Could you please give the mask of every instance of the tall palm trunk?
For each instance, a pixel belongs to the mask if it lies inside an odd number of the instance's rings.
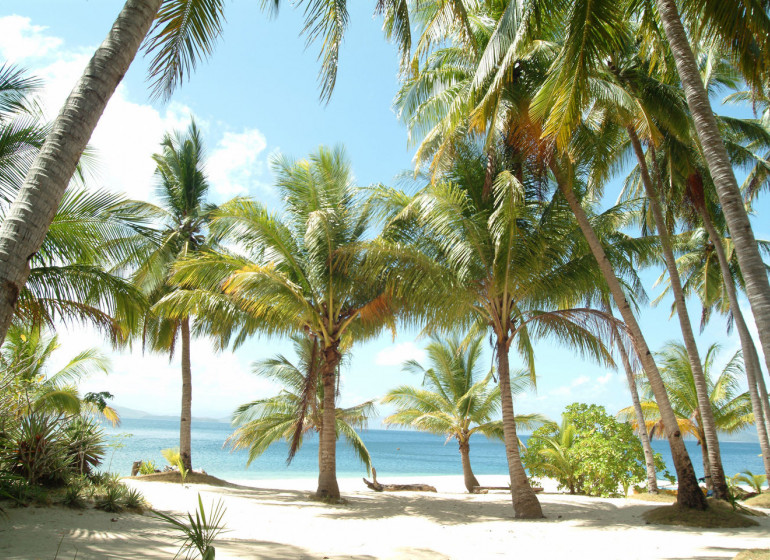
[[[709,171],[715,186],[737,255],[748,297],[757,326],[761,345],[770,371],[770,285],[764,263],[760,254],[732,167],[722,139],[690,45],[676,5],[675,0],[656,0],[660,19],[673,55]]]
[[[704,434],[702,428],[700,430],[700,441],[702,458],[704,473],[704,479],[706,484],[707,490],[713,490],[713,480],[708,473],[711,472],[711,466],[709,458],[709,454],[708,443],[706,442]]]
[[[56,119],[15,200],[0,227],[0,344],[4,339],[13,315],[16,302],[30,272],[28,262],[40,248],[80,157],[110,98],[128,69],[163,0],[128,0],[103,43],[98,48]]]
[[[501,405],[504,441],[511,483],[512,500],[515,518],[520,519],[536,519],[544,517],[542,511],[541,506],[534,491],[531,487],[521,460],[513,404],[510,382],[509,355],[508,356],[509,346],[508,341],[498,336],[497,343],[497,353],[499,384],[501,392]]]
[[[459,449],[461,456],[465,488],[469,491],[468,492],[473,493],[475,487],[479,486],[479,483],[474,474],[471,467],[469,452],[469,442],[467,438],[463,440],[459,440]]]
[[[341,357],[338,347],[340,341],[334,341],[323,349],[323,362],[320,373],[323,386],[323,399],[322,424],[319,436],[319,470],[318,487],[316,493],[317,497],[330,500],[339,500],[340,494],[336,474],[336,415],[335,408],[336,386],[336,376]]]
[[[190,332],[189,317],[181,320],[181,361],[182,383],[182,396],[180,422],[180,457],[186,471],[192,471],[191,452],[191,412],[192,390],[191,371],[190,348]]]
[[[766,392],[762,396],[762,373],[758,355],[738,302],[737,292],[733,283],[726,254],[721,239],[704,205],[696,202],[695,206],[698,210],[705,228],[715,249],[733,317],[735,326],[738,332],[743,354],[749,390],[766,476],[770,481],[770,419],[768,415],[768,404]]]
[[[715,496],[719,499],[727,499],[729,494],[722,465],[720,449],[706,380],[687,309],[686,302],[669,235],[660,203],[659,190],[651,179],[642,145],[633,127],[628,125],[627,130],[640,167],[642,180],[653,215],[663,251],[665,263],[674,297],[676,310],[693,377],[704,436],[708,449],[710,470],[704,473],[713,488]],[[652,157],[658,185],[661,180],[654,151]]]
[[[636,351],[654,394],[664,423],[678,479],[677,503],[685,507],[703,510],[708,506],[698,485],[693,466],[684,444],[677,422],[657,366],[610,262],[606,255],[602,246],[572,188],[571,182],[559,179],[560,174],[556,165],[552,166],[557,178],[559,186],[569,205],[610,289],[611,293],[632,338]]]
[[[649,435],[646,428],[646,424],[639,397],[635,378],[628,355],[621,341],[618,340],[617,347],[624,367],[636,417],[638,429],[638,436],[641,441],[645,458],[646,469],[647,473],[647,489],[649,494],[657,494],[659,490],[657,486],[657,475],[654,462],[654,453],[651,446]]]

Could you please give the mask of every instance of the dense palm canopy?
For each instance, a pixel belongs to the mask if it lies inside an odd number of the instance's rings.
[[[324,394],[323,384],[318,383],[318,372],[323,362],[318,341],[309,337],[293,336],[292,341],[298,360],[296,365],[282,355],[254,363],[253,368],[254,374],[279,384],[282,388],[278,395],[249,402],[238,407],[233,415],[233,425],[238,428],[228,440],[234,450],[244,449],[248,451],[247,465],[260,456],[271,445],[281,440],[290,443],[289,461],[301,446],[303,439],[309,432],[320,433],[322,426]],[[368,401],[355,406],[335,409],[337,438],[344,437],[370,474],[372,464],[371,457],[357,430],[366,427],[368,418],[375,414],[374,401]],[[297,410],[307,409],[304,417],[297,416]]]
[[[503,439],[503,423],[498,417],[501,402],[499,386],[491,386],[493,371],[484,374],[479,364],[484,340],[484,336],[475,336],[471,340],[463,341],[456,337],[443,339],[435,336],[426,349],[432,367],[425,369],[415,360],[404,363],[404,370],[423,376],[422,387],[405,385],[392,389],[381,401],[397,406],[397,412],[385,418],[383,423],[414,428],[418,430],[454,438],[458,443],[460,451],[466,488],[471,493],[479,483],[472,471],[469,454],[469,440],[473,434],[478,433],[491,438]],[[512,392],[517,395],[533,385],[528,371],[521,370],[512,376],[511,385]],[[545,420],[539,414],[516,415],[517,425],[527,429]]]

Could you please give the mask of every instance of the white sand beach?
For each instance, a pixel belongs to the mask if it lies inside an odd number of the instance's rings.
[[[541,499],[546,519],[535,521],[514,521],[509,496],[502,492],[476,496],[465,493],[460,476],[382,478],[382,482],[423,482],[436,486],[438,493],[376,493],[366,488],[360,479],[339,479],[346,504],[329,506],[309,499],[316,482],[311,479],[251,481],[227,487],[202,486],[128,480],[129,485],[140,489],[156,510],[181,513],[195,508],[199,491],[206,507],[221,498],[227,507],[225,519],[228,530],[216,541],[217,559],[345,560],[470,560],[502,558],[590,558],[594,560],[711,559],[732,558],[743,549],[770,547],[770,518],[759,518],[760,526],[748,529],[688,529],[647,525],[641,516],[645,510],[661,505],[630,499],[600,499],[557,494],[552,484],[546,483]],[[54,559],[170,559],[176,554],[175,537],[166,524],[148,514],[111,514],[96,510],[75,511],[57,507],[8,509],[8,518],[0,522],[0,558],[9,560]],[[482,484],[502,486],[506,477],[480,477]]]

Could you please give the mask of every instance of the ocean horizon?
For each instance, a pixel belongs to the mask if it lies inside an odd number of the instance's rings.
[[[233,429],[228,423],[193,420],[192,425],[192,452],[193,468],[226,480],[244,480],[306,478],[317,478],[318,441],[314,433],[306,438],[291,464],[287,464],[288,445],[284,442],[277,442],[247,467],[248,453],[244,450],[231,452],[225,443]],[[360,431],[379,476],[414,476],[463,475],[456,440],[416,431],[372,429]],[[160,419],[124,419],[120,427],[105,426],[109,442],[102,469],[128,476],[134,461],[151,460],[161,469],[167,464],[161,453],[162,449],[178,447],[179,421]],[[507,475],[508,471],[503,443],[476,435],[471,440],[471,462],[475,475]],[[756,473],[764,473],[758,442],[742,442],[726,441],[720,443],[725,473],[729,476],[748,469]],[[367,476],[366,469],[355,455],[351,447],[341,440],[337,447],[337,473],[340,478]],[[703,474],[700,448],[695,440],[685,442],[698,477]],[[663,440],[653,440],[653,448],[663,456],[671,474],[675,474],[667,442]],[[526,445],[529,435],[522,435],[521,439]]]

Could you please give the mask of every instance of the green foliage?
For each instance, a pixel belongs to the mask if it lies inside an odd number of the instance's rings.
[[[86,485],[83,482],[78,480],[71,483],[66,487],[64,495],[62,499],[63,504],[71,508],[78,509],[82,509],[86,507],[85,492]]]
[[[102,463],[106,450],[105,441],[105,435],[99,424],[93,418],[83,417],[77,417],[71,422],[67,424],[63,430],[67,440],[67,452],[76,471],[80,474],[88,474]]]
[[[749,469],[733,476],[732,481],[736,484],[744,484],[749,486],[753,492],[760,494],[762,491],[762,485],[767,482],[767,477],[763,474],[755,475]]]
[[[552,423],[535,430],[528,442],[528,448],[521,459],[532,477],[554,477],[559,483],[560,488],[567,488],[570,492],[597,496],[618,496],[620,487],[626,493],[631,486],[644,480],[646,476],[643,450],[640,442],[629,425],[620,422],[605,412],[604,407],[577,403],[567,407],[564,413],[561,428]],[[660,455],[655,454],[656,470],[670,478]]]
[[[147,503],[142,493],[138,489],[134,488],[128,488],[126,493],[124,497],[124,503],[126,508],[133,509],[142,509]]]
[[[142,475],[154,474],[158,468],[156,464],[152,459],[147,461],[142,461],[139,467],[139,474]]]
[[[102,491],[96,496],[95,503],[95,507],[103,510],[109,512],[117,513],[123,510],[126,506],[126,499],[128,492],[128,488],[122,484],[111,484],[104,487]]]
[[[175,467],[180,471],[181,483],[185,483],[188,472],[185,468],[182,460],[179,448],[170,448],[161,450],[161,453],[171,467]]]
[[[46,414],[35,413],[24,417],[8,433],[0,455],[0,464],[5,471],[22,477],[32,486],[39,484],[50,486],[61,485],[64,481],[67,472],[72,466],[72,459],[66,446],[66,438],[63,434],[59,418]]]
[[[222,522],[226,509],[221,500],[212,506],[207,516],[199,493],[198,495],[198,507],[194,517],[188,512],[187,516],[188,524],[182,516],[168,515],[157,511],[153,512],[158,518],[166,522],[180,534],[178,539],[182,542],[177,557],[184,552],[186,560],[193,560],[197,558],[204,560],[215,560],[215,550],[212,544],[214,540],[225,528]]]

